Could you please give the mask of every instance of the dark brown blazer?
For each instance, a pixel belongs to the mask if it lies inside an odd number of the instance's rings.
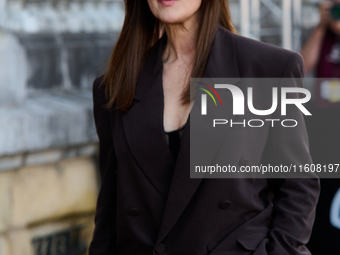
[[[99,87],[102,76],[95,79],[93,86],[94,114],[96,127],[100,143],[100,159],[101,187],[98,199],[95,220],[95,230],[89,251],[89,255],[144,255],[157,254],[180,255],[267,255],[294,255],[311,254],[305,246],[309,239],[315,215],[315,208],[319,194],[319,182],[318,178],[304,179],[191,179],[189,173],[189,134],[190,121],[187,122],[182,139],[178,159],[175,163],[165,138],[163,123],[162,53],[166,38],[164,35],[152,49],[139,75],[134,100],[130,109],[125,113],[115,110],[106,110],[103,106],[106,101],[104,94],[104,87]],[[237,80],[244,77],[301,77],[305,74],[301,55],[233,34],[222,27],[218,27],[205,71],[204,77],[231,77]],[[295,118],[302,124],[292,129],[277,128],[268,129],[262,128],[251,134],[242,131],[229,131],[222,142],[229,146],[227,160],[233,165],[272,163],[303,164],[312,162],[309,152],[307,135],[301,111],[292,111],[287,118]],[[237,132],[238,142],[233,141]],[[259,98],[263,100],[272,100],[267,98]]]

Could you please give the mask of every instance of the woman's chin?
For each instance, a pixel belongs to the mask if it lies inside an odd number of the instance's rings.
[[[164,23],[167,24],[171,25],[172,24],[177,24],[183,22],[185,19],[182,18],[177,16],[178,15],[165,15],[158,18],[158,19]]]

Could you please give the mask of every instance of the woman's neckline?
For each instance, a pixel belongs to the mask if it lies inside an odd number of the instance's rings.
[[[169,131],[165,131],[165,130],[163,131],[167,134],[171,133],[178,132],[184,129],[186,124],[184,124],[184,125],[175,130]]]

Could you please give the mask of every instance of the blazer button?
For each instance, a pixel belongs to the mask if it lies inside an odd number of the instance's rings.
[[[163,244],[158,244],[155,248],[155,250],[157,254],[161,254],[165,252],[165,245]]]
[[[212,242],[209,243],[207,247],[208,251],[210,252],[216,247],[217,243],[212,241]]]
[[[220,203],[220,208],[223,209],[227,209],[231,204],[231,202],[227,200]]]
[[[243,159],[239,161],[239,166],[245,166],[249,165],[249,160],[245,159]]]
[[[128,210],[128,214],[132,216],[138,216],[140,214],[140,210],[137,208],[132,208]]]

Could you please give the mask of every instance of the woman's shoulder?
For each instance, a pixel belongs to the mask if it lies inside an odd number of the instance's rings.
[[[245,74],[240,76],[248,76],[255,73],[254,70],[256,70],[256,75],[263,77],[284,77],[286,72],[290,73],[289,69],[304,73],[304,65],[302,57],[299,53],[295,52],[276,46],[239,35],[231,32],[221,27],[220,30],[224,37],[231,38],[233,42],[235,54],[239,67],[240,72]]]
[[[92,87],[93,99],[96,102],[101,105],[104,105],[106,101],[105,96],[105,84],[102,83],[104,76],[104,74],[98,76],[94,79]]]
[[[103,89],[104,86],[102,85],[101,84],[104,77],[104,74],[102,74],[96,77],[95,78],[93,82],[93,88],[94,90],[98,90]]]

